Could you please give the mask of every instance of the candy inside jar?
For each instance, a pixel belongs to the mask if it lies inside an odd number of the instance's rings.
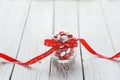
[[[74,52],[74,47],[69,47],[66,45],[62,45],[58,47],[60,48],[56,50],[53,56],[53,60],[59,63],[69,63],[74,61],[75,60],[75,56],[76,56]],[[72,39],[73,39],[73,35],[71,34],[66,33],[62,32],[60,32],[60,33],[54,36],[53,39],[60,42],[60,43],[64,44],[68,41]]]

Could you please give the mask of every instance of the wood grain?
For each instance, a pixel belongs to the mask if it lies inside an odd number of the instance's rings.
[[[77,9],[77,2],[75,1],[55,1],[55,8],[54,23],[55,25],[54,26],[55,30],[54,28],[55,33],[57,33],[61,31],[69,32],[70,33],[74,34],[75,37],[78,37],[78,21],[76,20],[78,20],[77,16],[78,18]],[[75,63],[71,64],[63,64],[55,65],[53,62],[51,65],[51,71],[50,80],[81,80],[83,79],[82,68],[80,56],[79,46],[76,50],[76,59]]]
[[[110,38],[106,25],[102,10],[101,6],[99,2],[99,0],[95,0],[91,1],[80,1],[79,3],[80,19],[80,33],[81,37],[86,39],[89,44],[98,52],[101,54],[108,56],[110,56],[114,55],[114,51],[112,43],[110,39]],[[120,72],[119,70],[119,66],[117,62],[113,62],[108,60],[103,59],[94,57],[94,56],[89,53],[82,47],[82,51],[83,57],[84,62],[85,80],[119,80],[119,76],[118,78]]]
[[[20,41],[22,33],[24,26],[25,19],[27,14],[28,5],[29,5],[27,1],[18,2],[14,2],[7,0],[0,0],[0,52],[1,52],[13,57],[16,57],[19,46]],[[10,78],[13,67],[13,64],[12,63],[8,63],[4,61],[6,60],[0,59],[0,80],[9,80],[9,78]]]
[[[25,30],[20,49],[19,54],[17,59],[18,59],[24,62],[36,56],[37,56],[46,51],[50,48],[48,46],[47,48],[44,44],[44,39],[49,38],[51,38],[52,32],[52,12],[53,6],[51,1],[32,1],[30,12],[28,18],[28,19]],[[16,64],[15,67],[12,77],[12,79],[10,80],[18,80],[16,79],[23,80],[43,80],[41,79],[48,80],[49,78],[49,69],[50,63],[50,59],[49,57],[42,60],[30,66],[32,67],[28,68],[27,68]]]
[[[111,56],[120,51],[120,46],[119,48],[120,42],[120,34],[119,30],[120,20],[120,1],[118,0],[0,0],[0,52],[6,53],[6,54],[10,56],[18,59],[24,62],[48,50],[50,48],[45,46],[44,45],[44,39],[49,38],[51,38],[53,34],[60,33],[58,32],[62,31],[68,32],[74,34],[75,37],[80,37],[85,39],[95,50],[101,54],[108,56]],[[57,65],[53,63],[52,55],[34,64],[29,67],[25,67],[17,64],[9,63],[4,60],[0,58],[0,80],[56,80],[120,80],[120,63],[115,62],[104,59],[102,59],[90,54],[83,46],[79,45],[75,50],[76,56],[75,62],[70,64],[57,64]]]
[[[100,0],[101,5],[103,9],[104,17],[106,21],[106,24],[108,28],[111,39],[113,43],[114,49],[114,51],[115,53],[120,51],[120,46],[119,48],[120,44],[120,40],[119,42],[120,38],[120,34],[119,36],[120,32],[119,30],[120,20],[120,10],[118,10],[120,7],[120,1],[118,0],[113,1],[113,0],[112,1],[106,0],[107,1]]]

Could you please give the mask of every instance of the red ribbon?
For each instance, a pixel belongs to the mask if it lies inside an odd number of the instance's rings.
[[[38,61],[43,59],[51,54],[58,49],[59,49],[60,46],[64,46],[72,48],[74,48],[78,46],[77,43],[78,45],[77,41],[79,41],[86,49],[88,51],[92,54],[98,57],[110,60],[114,60],[115,62],[115,58],[119,58],[120,56],[120,52],[115,55],[111,57],[108,57],[100,54],[95,51],[94,52],[94,48],[93,50],[88,43],[83,39],[81,39],[73,38],[69,40],[64,43],[62,43],[53,39],[46,39],[44,44],[47,46],[51,46],[53,47],[44,53],[35,57],[36,58],[31,59],[26,62],[22,62],[16,59],[4,54],[5,53],[0,53],[0,58],[2,58],[10,62],[16,63],[22,65],[26,65],[27,66],[35,63],[38,62]]]

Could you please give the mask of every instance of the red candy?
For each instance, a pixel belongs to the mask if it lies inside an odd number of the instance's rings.
[[[64,57],[64,59],[67,59],[71,57],[69,54],[66,54]]]
[[[69,33],[68,38],[72,38],[74,36],[70,34]]]

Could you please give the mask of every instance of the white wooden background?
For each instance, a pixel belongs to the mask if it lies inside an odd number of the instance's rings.
[[[98,52],[102,54],[107,56],[111,56],[120,51],[120,0],[0,0],[0,52],[6,53],[8,55],[18,59],[24,62],[32,58],[49,49],[48,47],[44,46],[44,39],[47,38],[51,38],[52,35],[59,32],[60,31],[64,31],[68,32],[73,33],[75,37],[80,37],[86,39],[91,46]],[[76,57],[76,62],[63,71],[60,70],[59,66],[55,66],[52,61],[50,56],[41,61],[31,65],[31,68],[27,68],[17,64],[9,63],[2,59],[0,59],[0,80],[120,80],[120,63],[115,62],[95,57],[85,50],[84,47],[79,45],[80,46],[76,49],[77,59]]]

